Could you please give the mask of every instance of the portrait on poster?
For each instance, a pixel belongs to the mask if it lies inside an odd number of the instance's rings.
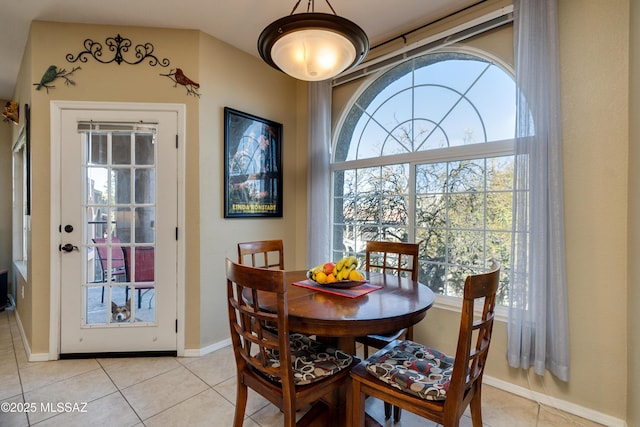
[[[225,107],[224,112],[224,182],[224,218],[247,217],[282,217],[282,162],[281,157],[282,125],[278,123]]]

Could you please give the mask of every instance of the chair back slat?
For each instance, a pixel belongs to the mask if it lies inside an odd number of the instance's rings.
[[[468,276],[465,282],[459,336],[450,387],[445,405],[457,408],[466,407],[467,394],[471,396],[480,389],[481,384],[491,339],[497,290],[499,285],[500,269],[499,263],[494,263],[490,271],[486,273]],[[482,304],[482,313],[479,319],[475,319],[475,309]]]
[[[394,242],[380,241],[367,241],[365,253],[365,270],[370,272],[374,271],[378,271],[386,274],[390,273],[400,276],[407,276],[414,280],[418,280],[418,273],[419,261],[418,257],[419,249],[419,245],[415,243]]]
[[[237,247],[238,251],[238,263],[255,267],[263,268],[284,270],[284,249],[282,240],[264,240],[262,241],[257,241],[238,243]]]

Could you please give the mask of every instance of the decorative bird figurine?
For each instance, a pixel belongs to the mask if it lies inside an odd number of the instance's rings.
[[[45,72],[42,77],[39,84],[34,83],[36,86],[36,90],[39,90],[43,87],[48,88],[47,84],[52,82],[58,77],[57,66],[55,65],[50,65]]]
[[[11,122],[17,125],[19,120],[19,104],[14,101],[8,101],[5,106],[1,114],[3,115],[4,121]]]
[[[58,69],[56,65],[50,65],[45,72],[42,77],[39,83],[34,83],[36,90],[40,90],[43,86],[46,89],[47,93],[50,88],[55,88],[55,86],[50,84],[56,79],[60,77],[64,79],[66,85],[75,85],[75,82],[68,77],[68,76],[72,74],[81,67],[74,67],[71,71],[67,72],[66,69]]]
[[[198,92],[200,85],[186,76],[181,68],[176,68],[174,73],[172,68],[168,74],[162,74],[160,75],[168,77],[175,82],[174,87],[178,84],[183,85],[187,90],[187,95],[193,95],[199,97],[200,95]]]
[[[182,69],[178,68],[176,68],[175,75],[175,79],[177,83],[186,86],[192,86],[197,89],[200,87],[199,83],[194,82],[183,73]]]

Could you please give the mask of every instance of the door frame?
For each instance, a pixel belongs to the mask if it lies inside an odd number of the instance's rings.
[[[61,267],[61,259],[58,247],[61,242],[61,234],[59,228],[61,221],[61,136],[62,132],[61,125],[62,112],[66,110],[109,111],[156,111],[175,112],[177,116],[177,131],[178,135],[177,160],[178,197],[177,204],[177,228],[182,231],[178,233],[177,248],[177,324],[176,345],[178,356],[184,356],[185,350],[185,207],[185,196],[186,108],[186,104],[160,103],[101,102],[67,101],[61,101],[51,100],[50,105],[50,137],[51,141],[50,150],[50,240],[51,244],[50,253],[50,319],[49,342],[49,360],[56,360],[60,358],[61,320],[61,285],[60,281]]]

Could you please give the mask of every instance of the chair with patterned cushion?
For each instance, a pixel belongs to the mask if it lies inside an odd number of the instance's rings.
[[[111,237],[110,242],[105,238],[95,238],[91,240],[96,244],[95,248],[97,254],[101,272],[101,281],[107,283],[111,281],[118,282],[126,282],[128,279],[125,263],[123,248],[120,244],[120,239],[117,237]],[[101,296],[101,303],[104,303],[105,288],[103,285]]]
[[[348,407],[353,416],[353,426],[360,427],[364,425],[364,401],[366,396],[372,396],[421,416],[446,427],[457,427],[465,408],[470,405],[473,427],[482,427],[481,400],[482,378],[491,340],[496,296],[499,282],[500,266],[496,262],[490,272],[468,276],[465,282],[457,349],[453,357],[410,340],[394,341],[355,367],[351,372],[352,385]],[[475,307],[482,308],[482,314],[476,318],[474,312]]]
[[[284,271],[284,252],[282,240],[265,240],[261,241],[257,241],[237,243],[238,255],[238,263],[255,267],[268,268],[276,268]]]
[[[281,410],[284,416],[284,426],[306,425],[322,415],[334,417],[339,389],[347,385],[350,368],[360,361],[355,357],[327,346],[304,335],[290,332],[288,321],[286,283],[284,279],[284,271],[252,267],[235,263],[227,258],[225,266],[227,282],[228,308],[232,343],[237,369],[237,391],[234,427],[242,427],[249,387],[261,395]],[[296,423],[296,411],[307,405],[312,405],[308,412]],[[279,333],[275,335],[264,330],[264,324],[277,324]]]
[[[418,269],[419,263],[418,258],[419,248],[419,244],[412,243],[381,241],[367,241],[365,252],[365,270],[369,272],[375,271],[387,274],[394,274],[398,276],[409,276],[413,281],[418,281]],[[383,334],[372,334],[357,338],[356,341],[364,345],[364,357],[368,358],[368,347],[380,349],[397,339],[413,339],[413,328],[409,327]],[[394,419],[397,423],[401,417],[401,411],[397,406],[394,410]],[[391,417],[391,405],[385,403],[385,418]]]

